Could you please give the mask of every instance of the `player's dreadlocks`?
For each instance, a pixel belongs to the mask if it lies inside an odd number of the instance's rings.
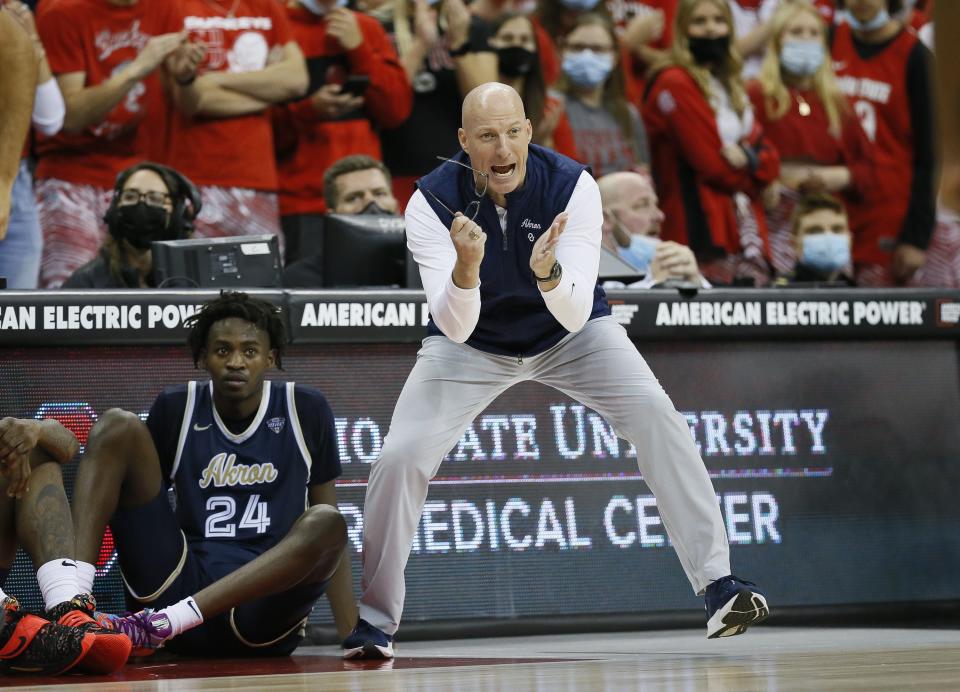
[[[251,297],[244,292],[230,291],[222,291],[219,298],[206,304],[196,313],[185,320],[184,325],[189,328],[188,343],[191,350],[195,366],[198,366],[202,351],[206,348],[210,328],[218,321],[234,317],[248,321],[269,334],[270,348],[276,351],[275,365],[282,370],[281,358],[286,344],[286,332],[284,323],[281,317],[281,308],[263,300]]]

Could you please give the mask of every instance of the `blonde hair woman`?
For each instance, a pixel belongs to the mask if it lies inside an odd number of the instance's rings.
[[[762,192],[779,174],[779,160],[776,150],[765,141],[739,75],[742,62],[734,47],[733,22],[729,6],[724,0],[679,0],[673,42],[667,58],[654,68],[649,80],[642,111],[650,143],[653,172],[665,217],[662,237],[692,247],[705,277],[714,284],[768,283],[770,276],[765,222],[760,201]]]
[[[827,27],[815,8],[802,3],[790,3],[780,7],[771,20],[771,39],[758,79],[748,86],[749,95],[766,135],[778,150],[782,161],[778,188],[769,196],[767,214],[773,266],[778,273],[787,274],[795,264],[794,245],[791,241],[790,222],[797,199],[803,193],[828,192],[842,195],[852,227],[856,231],[862,219],[865,204],[873,184],[871,147],[847,99],[837,86],[827,43]]]

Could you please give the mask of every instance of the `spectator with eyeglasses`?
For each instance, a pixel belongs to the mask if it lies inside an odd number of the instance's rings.
[[[562,70],[561,66],[560,45],[563,40],[575,26],[579,18],[589,13],[597,14],[613,21],[606,3],[599,0],[537,0],[534,15],[540,58],[545,80],[548,86],[554,85],[560,77]]]
[[[67,280],[61,288],[154,288],[151,243],[155,241],[182,239],[191,235],[194,220],[201,207],[199,193],[189,180],[173,169],[154,163],[144,162],[126,169],[118,176],[112,201],[104,217],[109,233],[94,259],[79,268]]]
[[[621,57],[613,27],[609,20],[598,14],[586,14],[577,19],[574,27],[562,42],[562,76],[556,88],[562,93],[580,161],[590,166],[594,175],[599,176],[614,172],[643,169],[650,159],[645,129],[636,108],[626,97],[624,72],[621,68]]]
[[[183,79],[193,71],[185,32],[167,26],[169,13],[180,3],[155,2],[61,0],[39,4],[35,25],[66,105],[62,130],[52,137],[37,137],[36,195],[43,242],[39,281],[40,288],[58,288],[72,272],[95,256],[107,233],[101,221],[110,199],[110,188],[117,174],[145,156],[145,150],[153,142],[163,142],[160,102],[163,82]]]

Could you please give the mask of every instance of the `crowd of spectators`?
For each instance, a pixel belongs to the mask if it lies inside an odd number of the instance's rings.
[[[960,287],[960,217],[937,204],[936,126],[933,115],[931,0],[37,0],[0,0],[0,29],[11,35],[1,56],[0,134],[17,132],[18,104],[33,105],[27,141],[0,141],[0,271],[10,288],[119,285],[151,286],[149,239],[276,234],[281,248],[321,229],[326,213],[401,213],[419,178],[457,151],[462,98],[479,83],[501,80],[521,93],[535,142],[589,165],[604,197],[604,247],[647,275],[641,286],[680,280],[704,286],[766,286],[801,280],[845,285]]]

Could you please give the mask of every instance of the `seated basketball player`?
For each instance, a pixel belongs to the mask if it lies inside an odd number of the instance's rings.
[[[0,672],[52,675],[70,670],[98,674],[110,674],[125,664],[131,650],[131,641],[121,633],[102,629],[91,616],[95,606],[90,594],[94,575],[93,565],[82,571],[74,560],[74,536],[69,507],[63,485],[60,464],[70,461],[80,447],[74,435],[55,420],[24,420],[7,417],[0,420]],[[13,562],[18,544],[22,546],[37,568],[37,578],[47,613],[45,617],[25,612],[14,597],[6,594],[2,588]]]
[[[79,466],[73,505],[78,560],[89,563],[96,558],[107,522],[112,530],[130,602],[147,608],[124,618],[112,618],[113,625],[133,640],[136,655],[166,644],[173,652],[205,656],[287,655],[299,644],[310,609],[329,583],[332,608],[341,633],[348,632],[357,617],[351,594],[349,559],[342,559],[347,541],[345,521],[335,508],[334,479],[341,473],[333,413],[321,392],[292,382],[266,381],[266,374],[280,364],[285,342],[284,324],[277,307],[239,292],[225,292],[188,320],[193,361],[208,372],[210,379],[166,390],[155,400],[145,424],[136,414],[117,409],[107,411],[91,431],[87,451]],[[167,489],[175,489],[176,510],[171,508]]]

